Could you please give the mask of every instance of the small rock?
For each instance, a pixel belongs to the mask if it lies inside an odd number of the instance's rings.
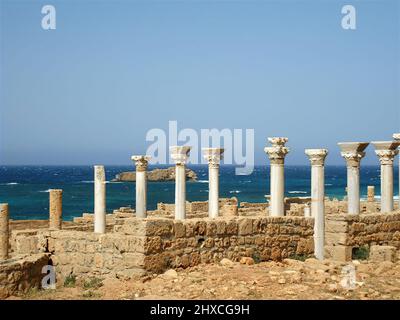
[[[252,265],[254,264],[254,259],[250,257],[242,257],[240,260],[240,262],[241,264]]]
[[[233,263],[230,259],[224,258],[220,261],[220,263],[221,265],[227,267],[233,266],[234,265],[234,261]]]
[[[174,279],[178,277],[178,273],[173,269],[170,269],[166,271],[163,275],[164,277]]]
[[[278,281],[279,284],[285,284],[286,282],[287,281],[283,278],[280,278]]]

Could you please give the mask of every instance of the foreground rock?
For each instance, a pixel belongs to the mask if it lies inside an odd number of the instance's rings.
[[[57,284],[57,290],[43,290],[21,297],[27,299],[163,299],[167,300],[180,299],[295,299],[340,300],[357,299],[361,300],[370,299],[400,299],[400,263],[355,261],[347,263],[342,263],[328,260],[320,261],[313,259],[309,259],[305,262],[286,258],[283,262],[265,262],[249,265],[224,259],[220,263],[210,264],[204,264],[182,270],[167,270],[164,274],[149,276],[128,280],[109,278],[102,280],[103,285],[95,288],[88,289],[78,283],[71,287],[66,287],[61,283]],[[350,268],[355,270],[353,281],[345,281],[350,274],[343,272]]]
[[[175,167],[170,167],[165,169],[154,169],[147,172],[147,177],[148,181],[158,182],[169,181],[175,181]],[[111,181],[116,182],[132,182],[136,181],[136,172],[132,171],[133,172],[124,172],[117,174],[115,178]],[[192,170],[186,168],[186,178],[190,181],[197,181],[197,177],[196,173]]]

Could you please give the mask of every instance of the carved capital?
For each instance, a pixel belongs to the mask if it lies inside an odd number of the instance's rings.
[[[285,156],[290,152],[289,148],[285,147],[285,143],[289,140],[285,137],[271,137],[273,138],[268,138],[268,141],[273,145],[270,147],[265,147],[264,150],[267,154],[271,162],[271,164],[283,164]]]
[[[220,162],[223,157],[224,148],[203,148],[204,156],[204,158],[208,161],[209,167],[210,168],[219,168]]]
[[[191,148],[190,146],[171,146],[170,149],[171,158],[175,163],[177,165],[185,165],[189,157],[190,152]]]
[[[341,152],[341,156],[346,160],[346,163],[348,167],[359,167],[360,165],[361,159],[365,156],[365,152],[349,151],[344,151],[346,152]]]
[[[393,137],[396,141],[400,141],[400,133],[395,133],[394,135],[393,133]]]
[[[326,149],[306,149],[304,153],[308,156],[312,166],[316,165],[321,166],[323,166],[325,161],[325,159],[328,153],[328,150]]]
[[[394,158],[398,153],[400,151],[396,150],[375,150],[376,155],[379,157],[380,164],[383,165],[393,165],[394,159]]]
[[[149,156],[140,155],[136,155],[131,157],[131,158],[134,162],[136,167],[136,171],[138,172],[142,172],[147,170],[148,165],[148,161],[152,158]]]

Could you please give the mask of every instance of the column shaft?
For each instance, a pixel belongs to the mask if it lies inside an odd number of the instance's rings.
[[[95,179],[94,190],[95,194],[94,213],[94,233],[105,233],[106,223],[106,194],[105,173],[104,166],[94,166],[95,175]]]
[[[270,198],[270,216],[284,216],[285,211],[284,208],[284,164],[279,164],[271,163],[271,174],[270,193],[271,197]]]
[[[312,165],[312,174],[311,181],[312,179],[311,202],[311,213],[314,218],[314,229],[315,257],[321,261],[324,257],[324,242],[325,218],[324,201],[325,197],[324,188],[324,166],[316,165]]]
[[[9,234],[9,215],[8,204],[0,204],[0,261],[8,259]]]
[[[147,204],[146,206],[147,198],[147,182],[146,171],[136,171],[136,216],[140,218],[146,218],[147,216]]]
[[[218,217],[219,213],[219,170],[217,166],[210,165],[209,168],[209,216],[210,218],[214,218]]]
[[[60,189],[51,189],[49,192],[49,227],[52,229],[61,229],[62,225],[62,190]]]
[[[176,167],[176,175],[175,198],[175,219],[180,220],[182,220],[186,218],[186,182],[185,165],[183,164],[177,164]]]
[[[352,166],[348,166],[347,169],[347,184],[348,206],[348,213],[351,214],[359,214],[360,212],[360,184],[359,167]]]
[[[381,212],[388,212],[393,211],[393,165],[387,164],[382,164],[381,167]]]

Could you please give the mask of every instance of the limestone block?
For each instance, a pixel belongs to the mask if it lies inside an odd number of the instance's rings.
[[[397,258],[397,252],[396,247],[392,246],[386,246],[374,245],[370,247],[370,251],[369,258],[372,261],[377,262],[381,262],[386,261],[395,262]]]
[[[343,261],[343,262],[352,260],[352,247],[350,246],[340,246],[342,245],[336,246],[332,246],[328,245],[326,246],[325,247],[325,251],[326,257],[328,257],[336,261]]]

